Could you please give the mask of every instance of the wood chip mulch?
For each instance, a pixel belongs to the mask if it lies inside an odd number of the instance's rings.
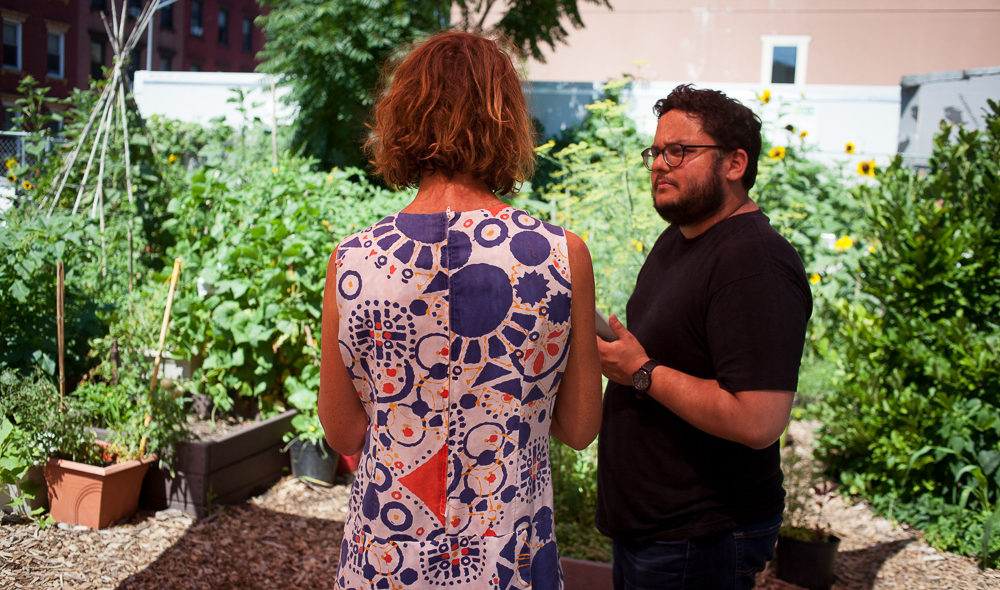
[[[40,530],[33,524],[7,515],[0,530],[0,589],[165,589],[176,590],[229,588],[266,589],[331,588],[336,574],[351,476],[342,475],[334,487],[317,488],[287,476],[265,493],[242,504],[223,506],[201,521],[175,510],[140,512],[127,521],[101,531],[56,524]],[[823,511],[841,540],[833,590],[862,589],[1000,589],[1000,570],[978,570],[973,559],[935,550],[922,541],[921,533],[873,515],[867,505],[836,497]],[[767,590],[794,590],[799,588],[775,579],[769,567],[758,579],[758,587]],[[807,426],[793,424],[793,436],[809,438]]]

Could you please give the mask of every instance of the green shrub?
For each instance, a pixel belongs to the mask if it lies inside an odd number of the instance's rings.
[[[183,261],[169,343],[174,353],[193,360],[197,368],[189,390],[210,395],[218,410],[227,411],[237,402],[251,401],[267,414],[283,407],[287,399],[286,380],[294,389],[318,387],[318,373],[303,369],[317,361],[322,298],[328,259],[338,240],[405,206],[408,194],[387,192],[370,184],[358,170],[335,170],[328,173],[314,172],[312,161],[287,158],[276,168],[232,168],[223,164],[203,166],[192,175],[189,189],[176,195],[167,206],[172,218],[165,224],[175,243],[167,254]]]
[[[989,534],[982,523],[995,523],[1000,496],[1000,271],[1000,172],[1000,105],[992,102],[985,132],[942,126],[926,175],[904,167],[898,159],[880,175],[876,186],[858,186],[857,193],[866,213],[871,251],[847,265],[846,272],[858,278],[858,294],[838,303],[840,324],[837,332],[838,378],[834,393],[822,403],[823,434],[820,440],[822,457],[852,493],[871,498],[887,497],[898,506],[909,503],[917,513],[930,497],[973,514],[968,520],[976,533],[933,537],[946,549],[988,557]],[[955,522],[947,509],[937,511],[941,518]],[[982,539],[979,545],[969,542],[970,536]]]

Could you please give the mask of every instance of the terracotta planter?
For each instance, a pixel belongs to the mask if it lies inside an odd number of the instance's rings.
[[[269,488],[289,470],[289,456],[282,451],[284,434],[291,429],[291,421],[298,411],[292,410],[266,420],[251,424],[240,430],[214,440],[178,443],[175,448],[174,477],[165,470],[151,469],[143,482],[140,503],[141,508],[156,510],[167,508],[175,508],[197,517],[202,517],[210,513],[214,505],[240,502]]]
[[[828,590],[834,582],[834,567],[840,539],[831,534],[827,540],[813,541],[784,536],[779,536],[775,553],[776,577],[783,580],[811,590]]]
[[[50,514],[54,520],[71,524],[78,524],[97,529],[104,528],[112,523],[132,515],[137,510],[140,488],[149,466],[157,457],[150,456],[142,460],[133,460],[115,464],[108,467],[99,467],[62,459],[50,459],[44,468]]]

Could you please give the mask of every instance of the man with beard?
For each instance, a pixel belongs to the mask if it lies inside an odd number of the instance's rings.
[[[760,120],[745,106],[719,92],[680,85],[654,106],[659,121],[652,146],[641,154],[650,173],[654,208],[670,224],[650,250],[626,309],[628,329],[614,316],[609,320],[618,340],[599,343],[603,373],[610,379],[605,395],[599,445],[597,527],[613,539],[615,588],[619,590],[681,588],[749,588],[772,555],[784,505],[778,441],[789,419],[812,299],[801,260],[790,244],[770,227],[768,219],[747,193],[755,181],[761,145]]]

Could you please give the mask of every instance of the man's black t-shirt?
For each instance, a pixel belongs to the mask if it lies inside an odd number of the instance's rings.
[[[653,360],[696,377],[716,380],[726,391],[763,390],[795,391],[806,325],[813,304],[800,257],[785,239],[772,229],[764,213],[757,211],[724,219],[694,239],[687,239],[672,225],[658,238],[640,272],[626,311],[627,325]],[[634,388],[610,382],[605,393],[599,451],[597,527],[606,535],[623,542],[693,538],[781,516],[784,496],[777,443],[758,451],[699,431],[651,398],[638,396]]]

